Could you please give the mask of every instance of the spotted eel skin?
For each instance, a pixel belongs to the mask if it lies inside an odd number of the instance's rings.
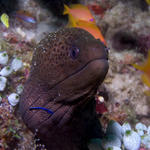
[[[99,39],[95,39],[92,35],[83,29],[75,28],[65,28],[56,32],[48,34],[37,46],[34,51],[29,77],[26,82],[20,101],[19,108],[23,121],[32,132],[36,133],[48,150],[88,150],[87,143],[89,139],[94,138],[101,137],[103,133],[102,132],[101,127],[96,115],[94,97],[98,87],[103,81],[108,71],[109,66],[108,63],[108,52],[105,46]],[[29,108],[39,107],[53,112],[53,115],[41,109],[31,109]]]

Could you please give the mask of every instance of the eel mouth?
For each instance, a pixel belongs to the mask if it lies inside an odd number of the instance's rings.
[[[88,62],[83,66],[79,69],[74,72],[59,82],[54,86],[58,86],[65,83],[69,82],[72,84],[70,85],[66,85],[66,87],[68,87],[79,84],[80,85],[82,85],[81,81],[85,80],[86,81],[92,80],[90,81],[91,85],[94,81],[98,81],[100,78],[103,82],[103,78],[104,79],[106,74],[107,74],[109,66],[108,61],[108,59],[106,58],[97,58],[95,59],[94,59]]]
[[[76,103],[76,100],[80,98],[82,95],[86,95],[92,90],[93,92],[93,89],[97,89],[97,88],[103,81],[108,71],[109,67],[108,60],[104,58],[98,58],[90,61],[81,68],[72,74],[68,77],[63,80],[58,84],[57,83],[58,91],[60,90],[60,94],[63,95],[63,93],[66,93],[67,97],[66,95],[66,101],[68,104],[74,102],[72,103]],[[61,102],[61,97],[57,99],[57,102]],[[63,103],[65,103],[64,101]],[[70,94],[71,93],[73,94]]]
[[[74,72],[66,77],[60,81],[57,82],[52,88],[56,87],[57,85],[63,82],[69,78],[70,78],[75,75],[79,73],[83,70],[87,68],[89,64],[93,63],[92,64],[94,63],[92,62],[96,62],[99,64],[96,64],[102,66],[100,68],[104,67],[102,68],[105,69],[105,66],[107,71],[109,67],[108,61],[108,57],[104,58],[96,58],[92,60],[89,61],[79,69]]]
[[[67,76],[63,79],[59,81],[50,88],[49,91],[53,89],[60,84],[64,83],[65,81],[70,80],[74,77],[79,76],[77,75],[85,71],[86,69],[87,71],[87,73],[82,73],[86,75],[87,75],[89,70],[87,68],[89,67],[89,69],[92,68],[92,69],[94,73],[96,69],[97,71],[96,70],[97,74],[99,70],[100,71],[104,74],[105,72],[107,73],[109,66],[108,61],[108,57],[104,57],[100,58],[96,58],[89,61],[80,68],[74,72]],[[32,107],[33,104],[37,102],[35,101],[38,101],[38,99],[35,99],[29,107]],[[23,117],[24,116],[28,108],[24,111]],[[91,74],[93,74],[92,71]],[[92,66],[90,67],[88,66]]]

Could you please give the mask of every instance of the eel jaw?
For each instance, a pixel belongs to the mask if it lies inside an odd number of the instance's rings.
[[[103,81],[108,71],[108,67],[109,68],[107,57],[106,59],[101,58],[103,59],[95,59],[89,62],[83,67],[82,68],[71,75],[58,84],[57,87],[56,87],[59,92],[61,96],[56,99],[57,102],[61,102],[62,100],[67,102],[71,102],[78,99],[80,97],[88,93],[93,89],[95,85],[100,85]],[[87,82],[84,82],[85,81]]]

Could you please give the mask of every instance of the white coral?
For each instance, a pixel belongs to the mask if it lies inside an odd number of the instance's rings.
[[[17,105],[19,101],[19,95],[15,93],[13,93],[9,95],[8,98],[9,103],[13,106]]]
[[[0,72],[0,75],[3,76],[7,77],[8,76],[12,73],[13,70],[12,69],[10,66],[8,66],[4,67]]]
[[[0,76],[0,91],[4,91],[5,87],[6,87],[7,79],[6,77]]]
[[[5,65],[7,64],[8,60],[8,55],[6,51],[2,51],[4,52],[0,52],[0,64]]]
[[[135,131],[131,130],[127,130],[123,137],[123,141],[125,149],[128,150],[139,150],[141,142],[141,138],[140,137]]]

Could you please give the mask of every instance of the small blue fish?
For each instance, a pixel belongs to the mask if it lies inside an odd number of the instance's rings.
[[[27,16],[23,16],[16,14],[16,18],[17,17],[21,19],[26,22],[33,23],[33,24],[37,22],[36,21],[34,18]]]
[[[55,113],[50,110],[46,108],[42,107],[30,107],[29,110],[43,110],[50,114],[51,114]]]
[[[36,20],[29,12],[21,10],[17,12],[14,14],[15,17],[26,22],[35,24],[36,22]]]

